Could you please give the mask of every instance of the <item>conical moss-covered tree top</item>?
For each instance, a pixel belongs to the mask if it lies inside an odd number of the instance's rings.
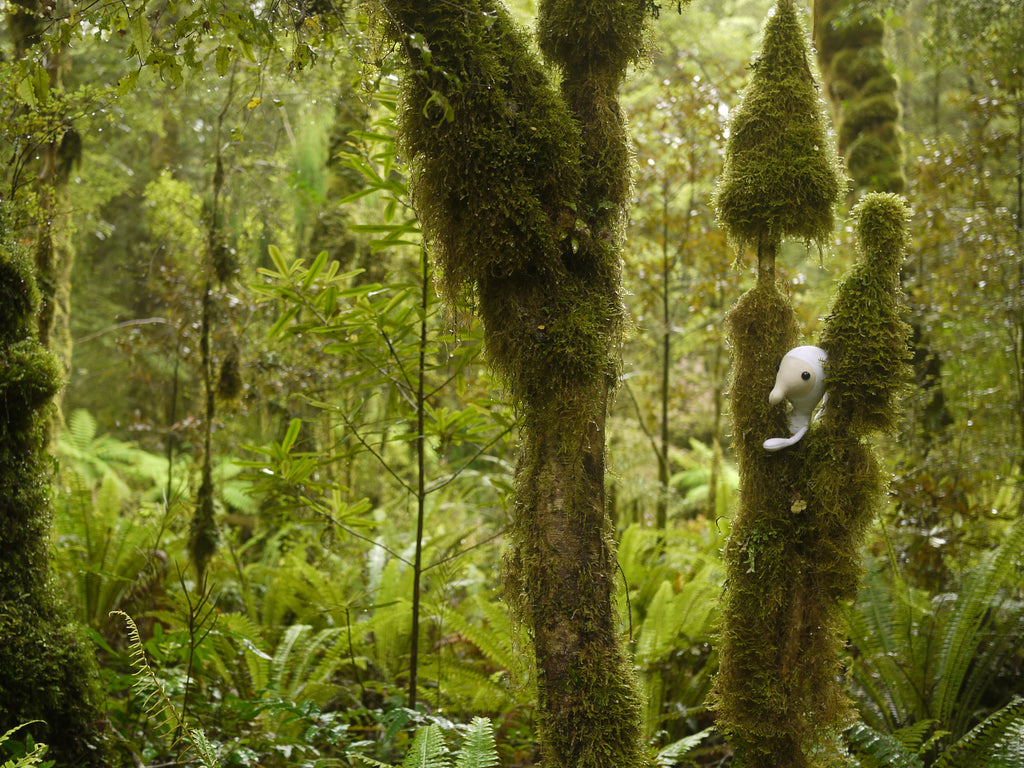
[[[833,206],[845,191],[846,182],[827,127],[827,113],[811,68],[806,30],[791,0],[779,0],[765,25],[761,51],[751,65],[753,73],[731,121],[724,168],[717,193],[718,218],[738,247],[790,237],[821,243],[830,235],[833,225]]]

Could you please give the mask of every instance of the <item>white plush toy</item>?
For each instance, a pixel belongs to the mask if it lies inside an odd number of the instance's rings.
[[[788,414],[788,424],[791,434],[790,438],[771,438],[764,441],[763,446],[767,451],[776,451],[797,443],[808,430],[815,409],[825,394],[825,377],[824,364],[828,356],[823,349],[815,346],[799,346],[787,352],[780,363],[774,386],[769,395],[769,404],[776,405],[785,399],[791,403],[791,409]]]

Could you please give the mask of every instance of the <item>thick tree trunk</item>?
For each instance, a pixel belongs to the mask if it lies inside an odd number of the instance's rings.
[[[95,656],[88,640],[73,621],[51,580],[48,566],[50,461],[45,450],[46,426],[53,397],[63,382],[58,359],[38,343],[36,326],[39,299],[29,259],[9,243],[4,211],[0,210],[0,362],[0,493],[0,723],[0,734],[27,721],[37,721],[28,731],[36,740],[50,744],[50,754],[59,765],[106,768],[119,764],[97,726],[104,720]]]
[[[547,766],[630,766],[639,764],[639,696],[618,633],[619,619],[615,610],[616,569],[610,521],[606,513],[604,493],[605,445],[604,427],[610,382],[594,381],[592,391],[570,401],[590,405],[557,414],[557,406],[544,408],[528,417],[523,425],[524,447],[517,471],[513,548],[507,563],[507,591],[532,629],[538,672],[539,704],[543,713],[542,740]]]
[[[401,127],[402,145],[414,163],[414,202],[449,299],[473,292],[482,319],[488,356],[522,413],[522,444],[517,473],[511,551],[507,560],[505,596],[533,638],[538,669],[539,722],[546,768],[634,768],[645,763],[637,685],[620,638],[614,598],[615,560],[604,495],[604,419],[616,373],[615,353],[622,323],[620,243],[629,190],[628,145],[616,94],[627,64],[640,54],[646,6],[643,2],[576,4],[560,0],[540,2],[538,28],[542,54],[562,71],[557,84],[505,11],[491,0],[474,0],[458,5],[410,0],[381,0],[390,33],[408,59]]]

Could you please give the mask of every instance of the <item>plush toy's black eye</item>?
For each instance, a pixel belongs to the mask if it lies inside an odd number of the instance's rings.
[[[801,378],[806,381],[810,379],[811,377],[811,373],[807,371],[805,371],[801,373]]]

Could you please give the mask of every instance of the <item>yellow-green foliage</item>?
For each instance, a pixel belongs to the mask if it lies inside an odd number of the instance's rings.
[[[877,9],[868,3],[852,3],[847,0],[815,0],[817,50],[829,95],[836,108],[839,126],[839,149],[844,155],[856,188],[900,193],[905,186],[902,143],[897,126],[900,114],[897,96],[898,84],[884,49],[885,25]]]
[[[828,400],[824,415],[798,444],[773,454],[762,447],[764,438],[786,433],[782,409],[766,403],[778,362],[796,340],[794,313],[777,287],[764,280],[742,297],[727,319],[735,353],[732,388],[736,446],[740,469],[740,504],[725,553],[728,581],[722,604],[721,666],[714,699],[720,725],[736,747],[737,765],[770,768],[826,765],[834,736],[844,724],[848,707],[840,682],[844,605],[855,596],[860,575],[859,551],[867,527],[881,503],[884,485],[877,460],[867,440],[874,432],[894,427],[899,398],[907,379],[908,327],[900,320],[900,293],[897,276],[906,243],[907,204],[896,195],[876,193],[866,196],[854,212],[862,259],[839,286],[820,344],[828,352],[826,388]]]
[[[29,720],[39,721],[27,726],[34,738],[48,742],[58,764],[91,767],[118,765],[92,726],[101,719],[95,662],[87,641],[72,623],[49,578],[47,546],[50,526],[49,479],[52,463],[44,449],[51,400],[62,383],[60,364],[37,340],[35,318],[40,304],[29,259],[6,241],[4,210],[0,210],[0,554],[0,733]]]
[[[845,189],[845,181],[827,127],[826,111],[812,72],[805,28],[791,0],[778,0],[773,14],[765,24],[761,51],[751,65],[753,72],[743,94],[742,101],[730,121],[725,164],[716,195],[717,216],[733,240],[741,247],[793,237],[820,244],[832,234],[834,204]]]

